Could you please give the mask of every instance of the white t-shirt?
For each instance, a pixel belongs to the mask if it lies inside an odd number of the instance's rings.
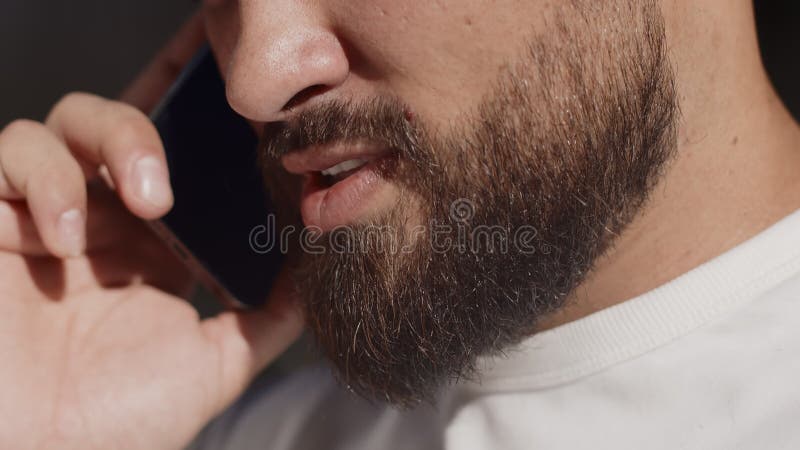
[[[531,337],[501,359],[483,359],[481,383],[463,383],[447,389],[435,409],[427,407],[402,412],[380,404],[370,404],[338,387],[326,368],[314,368],[261,388],[245,398],[206,429],[192,448],[208,450],[295,449],[353,450],[492,449],[671,449],[800,449],[800,210],[741,245],[650,292],[584,318]]]

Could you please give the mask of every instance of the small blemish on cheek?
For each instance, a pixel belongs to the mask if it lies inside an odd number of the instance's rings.
[[[414,113],[411,111],[407,109],[404,111],[405,119],[409,122],[413,122],[415,117]]]

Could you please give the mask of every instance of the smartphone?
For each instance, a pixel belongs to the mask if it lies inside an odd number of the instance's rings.
[[[189,267],[206,287],[226,305],[247,308],[258,307],[265,302],[283,259],[280,248],[272,248],[265,243],[267,228],[274,225],[274,212],[257,163],[257,138],[251,126],[228,105],[224,85],[211,52],[206,45],[194,58],[150,115],[164,144],[174,198],[174,207],[164,218],[150,223],[153,229]],[[260,238],[258,245],[254,242],[254,235]]]

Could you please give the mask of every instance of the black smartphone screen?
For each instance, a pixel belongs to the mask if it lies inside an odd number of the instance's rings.
[[[194,58],[151,116],[164,144],[175,200],[174,207],[163,219],[152,224],[154,228],[212,291],[225,302],[240,306],[253,307],[263,304],[282,262],[282,255],[278,246],[267,251],[262,247],[253,247],[253,237],[268,228],[273,209],[265,190],[257,163],[257,138],[249,124],[231,109],[226,99],[224,85],[211,52],[206,47]]]

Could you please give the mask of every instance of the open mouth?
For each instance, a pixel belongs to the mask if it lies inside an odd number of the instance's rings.
[[[282,163],[288,172],[304,175],[306,179],[300,207],[305,225],[319,227],[324,231],[356,222],[380,206],[374,201],[380,192],[385,190],[388,184],[386,177],[396,159],[395,153],[385,147],[363,142],[339,143],[328,146],[311,148],[283,156]]]
[[[320,172],[320,176],[323,183],[328,186],[332,186],[356,172],[370,162],[370,159],[356,158],[342,162],[334,166]]]

